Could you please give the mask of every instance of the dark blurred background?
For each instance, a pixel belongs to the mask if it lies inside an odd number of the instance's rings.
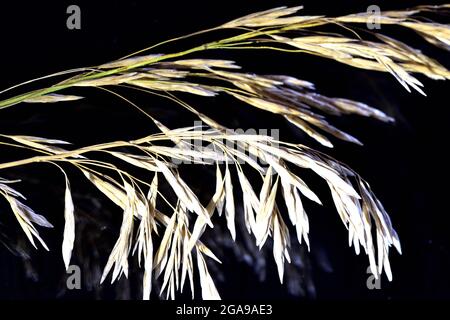
[[[302,293],[308,299],[450,299],[450,264],[448,192],[447,128],[449,116],[448,83],[418,76],[425,86],[428,97],[406,92],[391,75],[355,69],[330,61],[302,54],[285,54],[270,52],[234,52],[223,53],[209,53],[205,55],[237,60],[246,70],[264,74],[289,74],[315,83],[318,91],[324,94],[359,100],[381,109],[398,120],[393,125],[356,117],[330,119],[334,124],[359,138],[365,145],[361,147],[333,140],[335,149],[326,150],[277,117],[222,97],[211,99],[185,98],[230,127],[279,128],[282,139],[304,143],[328,153],[352,167],[368,181],[390,214],[402,242],[403,256],[391,252],[391,262],[394,278],[390,284],[384,276],[381,290],[368,290],[366,285],[368,261],[364,255],[358,256],[347,245],[347,233],[330,203],[323,208],[310,207],[312,250],[306,256],[308,273],[296,281],[310,281],[314,285]],[[366,11],[369,5],[376,4],[383,10],[400,9],[422,4],[439,4],[431,1],[264,1],[248,0],[236,2],[224,1],[53,1],[26,2],[0,2],[0,60],[1,66],[0,89],[40,76],[67,69],[98,64],[118,58],[160,41],[217,25],[246,14],[283,5],[305,5],[304,15],[337,15]],[[88,286],[77,292],[61,292],[61,284],[66,279],[60,252],[62,233],[63,180],[54,169],[46,166],[33,165],[0,174],[4,178],[22,178],[23,182],[18,189],[27,195],[29,205],[49,218],[56,228],[42,232],[52,251],[32,250],[28,244],[23,244],[31,259],[24,259],[12,254],[5,246],[0,246],[0,299],[41,298],[82,299],[105,298],[137,298],[139,281],[128,287],[104,285],[105,289],[98,295]],[[88,89],[82,102],[47,105],[20,105],[1,112],[0,125],[2,134],[23,134],[61,138],[81,145],[119,139],[135,138],[153,130],[147,120],[120,101],[101,92]],[[223,249],[224,266],[218,267],[225,277],[217,283],[223,298],[301,299],[279,283],[269,254],[267,277],[261,282],[250,268]],[[135,101],[173,127],[192,124],[179,107],[162,100],[130,94]],[[413,46],[450,67],[448,53],[430,46],[412,32],[383,26],[381,30]],[[89,197],[95,192],[84,183],[73,181],[81,215],[101,206]],[[92,241],[107,252],[113,246],[116,233],[106,228],[86,230],[95,234]],[[75,3],[81,7],[81,30],[67,30],[66,25],[66,7]],[[19,228],[5,205],[0,207],[0,227],[6,230]],[[207,38],[197,38],[163,48],[167,50],[179,50]],[[115,210],[118,219],[108,222],[116,228],[120,225],[120,211],[106,203],[102,210]],[[18,156],[2,146],[0,157],[2,162]],[[433,17],[441,22],[449,24],[449,16]],[[99,254],[100,267],[107,257]],[[95,251],[88,244],[84,252]]]

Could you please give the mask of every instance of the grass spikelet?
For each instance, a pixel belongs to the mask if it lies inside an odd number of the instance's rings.
[[[74,206],[71,193],[70,184],[66,176],[65,175],[66,180],[65,201],[65,206],[64,213],[65,223],[63,240],[62,249],[63,258],[65,265],[66,269],[68,269],[70,262],[73,248],[75,239],[75,227]]]

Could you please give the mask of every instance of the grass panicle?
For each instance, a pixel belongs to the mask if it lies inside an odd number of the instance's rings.
[[[200,132],[193,127],[171,129],[141,109],[161,131],[130,141],[115,141],[81,147],[56,139],[18,135],[0,134],[0,144],[5,148],[17,147],[31,150],[35,155],[28,158],[0,163],[1,174],[6,177],[8,169],[37,163],[54,165],[63,173],[65,180],[65,225],[63,233],[62,255],[65,266],[69,266],[74,247],[77,210],[73,200],[67,168],[72,167],[122,211],[122,223],[118,237],[103,271],[102,282],[111,275],[112,282],[129,273],[129,257],[134,254],[143,270],[143,299],[149,299],[155,278],[161,280],[160,295],[173,299],[188,281],[193,298],[195,281],[200,281],[202,299],[216,299],[220,296],[209,270],[210,261],[221,261],[202,239],[203,233],[220,219],[224,219],[232,241],[238,241],[242,229],[252,235],[255,244],[261,249],[270,240],[281,283],[284,278],[285,264],[291,262],[294,239],[310,247],[308,214],[303,203],[308,200],[322,206],[320,198],[297,172],[311,171],[327,184],[338,215],[348,230],[349,243],[358,255],[361,251],[367,255],[371,271],[378,278],[383,272],[392,280],[389,253],[392,246],[401,253],[400,240],[386,211],[367,183],[349,167],[305,145],[288,143],[266,136],[235,133],[177,97],[178,91],[204,97],[227,95],[252,107],[270,112],[294,125],[325,147],[333,147],[334,138],[361,145],[358,139],[329,123],[326,115],[343,116],[353,114],[389,122],[394,121],[389,115],[362,102],[319,94],[311,82],[284,75],[261,75],[245,71],[236,61],[189,56],[212,50],[272,50],[287,53],[310,54],[353,67],[389,73],[406,89],[425,94],[422,84],[415,75],[423,75],[434,80],[450,79],[450,72],[438,62],[404,43],[377,32],[370,32],[360,27],[373,19],[367,12],[335,17],[300,15],[302,7],[281,7],[244,16],[206,31],[167,41],[114,61],[97,66],[70,71],[71,77],[47,87],[9,97],[0,101],[0,110],[22,103],[64,103],[88,97],[85,88],[99,88],[114,93],[110,88],[119,87],[142,91],[168,99],[196,115],[209,130]],[[448,51],[450,47],[450,26],[422,19],[422,15],[428,12],[448,13],[450,5],[421,6],[407,10],[381,12],[379,22],[383,25],[391,25],[412,30],[429,43]],[[36,227],[53,227],[46,219],[24,204],[26,198],[12,188],[20,182],[0,177],[0,194],[9,205],[20,226],[34,247],[37,241],[48,250]],[[183,176],[183,165],[175,164],[174,159],[181,163],[185,161],[215,170],[216,182],[208,188],[214,191],[208,203],[203,203]],[[178,52],[161,53],[165,43],[227,28],[233,35]],[[164,185],[169,186],[176,198],[174,203],[164,196]],[[130,165],[146,174],[139,177],[127,171]],[[320,28],[327,25],[336,27],[336,33],[324,33]],[[259,182],[249,177],[248,169],[259,173]],[[237,203],[237,193],[242,194],[242,211]],[[77,95],[65,94],[66,89],[77,90]],[[1,92],[17,91],[21,84]],[[42,78],[25,82],[38,82]],[[207,149],[198,146],[209,144]],[[100,154],[109,156],[106,161]],[[245,228],[238,226],[242,220]]]

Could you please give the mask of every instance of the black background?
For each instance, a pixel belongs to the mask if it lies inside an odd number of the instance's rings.
[[[447,131],[449,115],[448,82],[436,82],[421,76],[428,97],[406,92],[390,75],[354,69],[329,61],[304,55],[292,55],[257,52],[227,52],[214,55],[237,60],[247,70],[262,73],[288,74],[314,82],[321,93],[359,100],[380,108],[397,119],[396,125],[381,124],[375,121],[353,117],[346,119],[332,119],[337,125],[358,137],[366,146],[360,147],[334,141],[335,148],[327,152],[348,164],[368,181],[389,212],[401,239],[404,254],[391,253],[394,278],[392,284],[382,279],[382,291],[366,289],[366,257],[356,255],[347,246],[346,231],[331,207],[310,212],[312,222],[311,239],[325,249],[333,271],[327,272],[318,267],[313,270],[317,299],[378,299],[433,298],[444,299],[450,297],[450,253],[448,229]],[[283,5],[299,5],[298,1],[213,1],[77,1],[1,2],[0,7],[0,89],[29,79],[65,69],[98,64],[115,59],[160,41],[210,27],[249,13]],[[131,138],[148,133],[147,122],[122,104],[112,104],[106,95],[90,91],[90,102],[62,106],[21,105],[2,111],[0,119],[1,132],[9,134],[28,134],[59,137],[82,144]],[[42,251],[33,254],[40,276],[39,281],[25,280],[20,262],[5,249],[0,248],[0,297],[5,299],[26,298],[56,298],[56,279],[64,274],[59,248],[59,228],[43,234],[51,238],[52,253]],[[316,143],[300,135],[284,122],[262,112],[242,110],[243,106],[224,99],[216,99],[212,113],[228,125],[281,129],[281,138],[304,142],[323,151]],[[270,276],[266,283],[257,283],[245,268],[231,263],[226,265],[227,280],[218,286],[224,298],[292,298],[277,281],[277,275]],[[378,4],[384,10],[410,7],[422,3],[415,1],[317,1],[300,1],[305,6],[304,13],[335,15],[365,11],[370,4]],[[40,212],[50,212],[51,222],[62,218],[53,216],[61,207],[62,200],[45,196],[46,188],[58,190],[61,185],[49,185],[55,181],[45,175],[49,172],[34,166],[16,173],[31,179],[31,175],[40,181],[42,190],[34,196],[27,190],[34,208]],[[413,33],[387,27],[382,29],[433,56],[449,67],[448,53],[430,46]],[[163,119],[172,119],[173,126],[185,124],[178,108],[165,102],[153,100],[147,105]],[[67,30],[66,25],[66,7],[71,4],[79,4],[82,14],[82,30]],[[0,157],[2,161],[12,155],[1,150]],[[9,213],[1,207],[0,220]],[[91,298],[88,292],[73,297]],[[198,104],[204,109],[209,100]],[[442,22],[448,23],[448,17],[442,17]]]

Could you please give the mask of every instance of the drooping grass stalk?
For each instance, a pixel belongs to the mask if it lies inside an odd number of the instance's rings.
[[[182,57],[197,52],[207,50],[222,49],[227,48],[226,44],[249,39],[262,34],[274,34],[281,31],[279,30],[272,30],[264,33],[256,31],[249,32],[245,34],[240,35],[209,43],[188,49],[184,51],[176,53],[168,54],[150,59],[148,61],[139,63],[131,64],[128,66],[105,71],[100,71],[84,75],[82,74],[77,77],[62,84],[57,84],[53,86],[37,90],[9,98],[0,102],[0,109],[3,109],[12,106],[30,98],[34,98],[48,94],[57,92],[71,87],[75,84],[82,81],[99,79],[104,77],[118,74],[141,67],[150,65],[162,61]],[[165,41],[160,44],[169,42]],[[128,56],[133,56],[133,54]]]

